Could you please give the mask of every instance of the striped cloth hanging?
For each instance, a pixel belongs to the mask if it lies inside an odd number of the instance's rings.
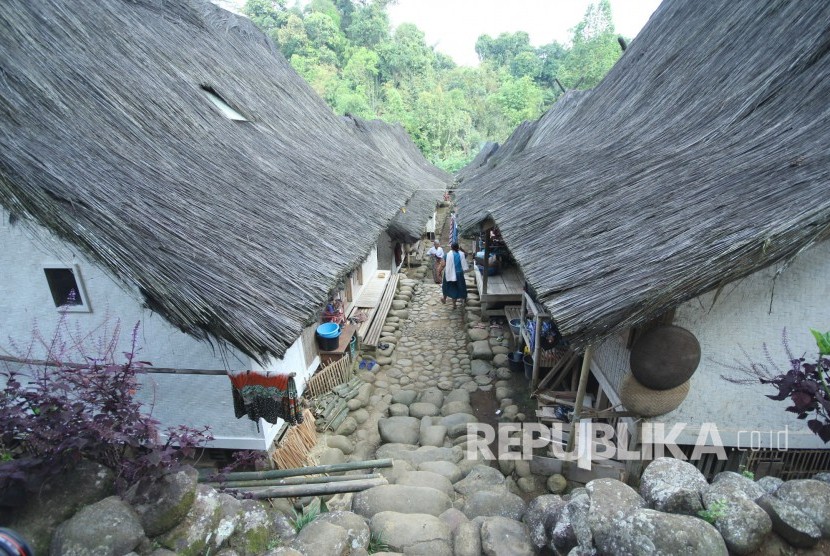
[[[240,418],[246,415],[252,420],[257,421],[261,418],[270,423],[275,424],[281,419],[292,425],[303,422],[303,417],[296,386],[294,379],[295,373],[284,373],[264,372],[248,370],[240,372],[229,371],[229,377],[231,381],[235,416]]]

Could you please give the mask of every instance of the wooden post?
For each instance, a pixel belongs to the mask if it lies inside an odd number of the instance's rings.
[[[535,391],[539,378],[538,378],[541,354],[540,342],[541,332],[541,317],[537,312],[535,319],[534,341],[533,362],[532,378],[530,392]]]
[[[579,384],[575,401],[573,416],[571,422],[571,430],[568,441],[566,452],[571,452],[573,449],[577,428],[580,417],[586,391],[588,379],[590,374],[590,363],[592,355],[592,346],[588,346],[585,351],[581,368]],[[588,438],[588,442],[592,441]]]
[[[525,330],[525,326],[527,306],[527,302],[526,298],[524,294],[526,287],[526,282],[524,282],[522,289],[521,303],[520,318],[520,332],[518,340],[520,345],[524,343],[523,340],[524,339],[523,332]]]
[[[482,296],[487,294],[488,281],[489,271],[489,263],[490,241],[490,235],[489,230],[485,231],[484,253],[484,257],[482,283]]]

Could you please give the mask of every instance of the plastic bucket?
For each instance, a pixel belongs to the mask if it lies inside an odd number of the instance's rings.
[[[350,355],[353,361],[355,357],[356,357],[358,340],[357,335],[353,335],[351,340],[349,346]]]
[[[516,336],[520,336],[521,326],[521,319],[511,319],[509,322],[510,327],[513,332]]]
[[[321,351],[328,351],[326,352],[336,351],[339,345],[339,337],[327,337],[321,336],[318,331],[316,335],[318,346]]]
[[[324,323],[318,326],[316,331],[318,336],[325,338],[337,338],[340,336],[341,332],[340,326],[338,324],[329,322],[331,323]]]
[[[523,368],[523,354],[520,352],[512,352],[508,354],[508,363],[509,369],[513,372],[522,372]]]

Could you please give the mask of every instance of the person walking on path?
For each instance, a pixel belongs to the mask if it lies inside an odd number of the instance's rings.
[[[468,270],[468,265],[465,257],[466,253],[460,248],[458,243],[452,243],[451,250],[445,257],[445,267],[443,275],[442,290],[443,294],[442,303],[446,303],[447,296],[453,299],[453,308],[456,308],[458,299],[462,299],[462,305],[467,298],[466,283],[464,277],[464,271]]]
[[[427,255],[430,256],[432,265],[433,279],[436,284],[440,284],[442,273],[444,269],[444,252],[438,240],[435,240],[433,246],[428,250]]]

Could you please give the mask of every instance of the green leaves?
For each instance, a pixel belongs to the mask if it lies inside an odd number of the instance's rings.
[[[471,160],[484,140],[503,142],[522,121],[536,119],[562,94],[557,80],[566,88],[590,88],[599,83],[621,54],[614,32],[608,0],[598,0],[587,9],[582,21],[572,30],[569,46],[554,42],[537,48],[531,45],[526,31],[480,36],[475,46],[482,63],[477,67],[457,67],[451,58],[427,44],[423,31],[411,23],[402,23],[392,33],[387,8],[392,0],[311,0],[303,5],[282,0],[248,0],[243,11],[274,40],[295,69],[338,114],[349,113],[365,119],[379,118],[402,124],[428,160],[452,173]]]
[[[830,332],[822,333],[815,329],[811,328],[810,327],[810,331],[813,335],[816,341],[820,356],[830,355]]]

